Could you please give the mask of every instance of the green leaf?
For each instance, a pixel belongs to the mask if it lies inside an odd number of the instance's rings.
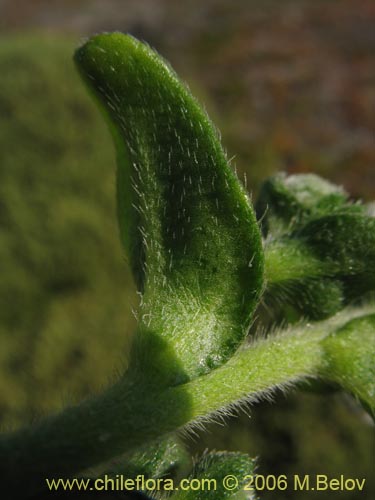
[[[292,279],[272,284],[268,287],[262,300],[273,317],[273,319],[284,321],[291,318],[298,320],[302,317],[317,320],[328,318],[343,308],[344,304],[343,286],[340,282],[335,280],[322,278],[311,278],[307,277],[304,279]]]
[[[324,348],[324,360],[322,366],[322,376],[330,381],[337,383],[343,388],[351,393],[360,400],[368,411],[375,417],[375,314],[371,314],[366,316],[354,319],[349,322],[321,341]]]
[[[332,263],[316,253],[307,243],[305,238],[299,238],[299,232],[294,235],[285,235],[275,239],[267,239],[265,246],[266,273],[266,281],[267,285],[262,302],[274,320],[286,321],[297,320],[303,317],[318,320],[326,318],[343,308],[345,302],[343,285],[341,281],[332,275]]]
[[[75,59],[81,74],[108,118],[117,149],[118,163],[118,212],[121,235],[139,288],[143,295],[140,316],[140,338],[143,361],[154,374],[176,384],[207,372],[221,364],[232,355],[247,331],[262,288],[263,258],[260,233],[248,197],[230,168],[216,132],[208,117],[165,61],[147,46],[128,36],[116,33],[94,36],[76,52]]]
[[[116,460],[111,467],[111,468],[104,473],[111,476],[115,476],[121,474],[128,478],[135,478],[139,475],[143,475],[146,478],[151,478],[155,479],[160,478],[174,472],[181,467],[185,467],[189,462],[187,452],[182,444],[176,436],[172,435],[158,440],[154,443],[139,448],[134,452]]]
[[[191,481],[195,479],[199,480],[190,484],[201,487],[196,492],[192,489],[185,491],[181,489],[172,496],[173,500],[223,500],[227,499],[238,500],[251,500],[256,498],[253,491],[244,491],[244,487],[250,483],[249,475],[254,474],[255,466],[255,460],[250,458],[248,455],[240,453],[222,452],[213,452],[203,456],[196,464],[192,473],[187,480]]]
[[[268,206],[263,223],[263,230],[267,236],[265,244],[266,272],[267,286],[263,301],[267,308],[274,309],[274,315],[292,317],[287,311],[290,306],[299,317],[303,316],[313,319],[323,319],[335,313],[352,301],[361,298],[366,294],[375,290],[375,219],[367,214],[367,206],[349,203],[347,194],[340,188],[314,175],[300,175],[287,177],[280,174],[264,183],[257,206],[258,212]]]
[[[345,294],[348,299],[354,299],[368,292],[375,290],[375,219],[364,215],[352,214],[338,214],[334,215],[328,215],[310,222],[301,231],[293,236],[304,240],[315,256],[323,262],[326,270],[326,274],[341,279],[344,285]]]
[[[342,188],[314,174],[301,174],[288,176],[284,173],[280,173],[263,182],[256,206],[257,215],[262,221],[262,228],[265,235],[279,236],[299,227],[310,220],[334,213],[364,213],[363,205],[349,202],[349,196]]]

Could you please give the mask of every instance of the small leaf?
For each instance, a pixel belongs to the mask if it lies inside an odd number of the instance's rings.
[[[270,311],[274,320],[293,322],[303,317],[318,320],[326,318],[342,309],[345,303],[343,285],[340,280],[332,276],[332,265],[330,261],[325,261],[323,257],[316,255],[303,238],[299,238],[299,232],[294,235],[285,235],[275,239],[271,238],[266,240],[265,249],[266,270],[265,274],[267,286],[262,301],[267,311]]]
[[[343,388],[351,393],[361,401],[366,409],[375,417],[375,315],[373,314],[352,320],[324,339],[322,342],[324,349],[324,359],[322,367],[322,376],[330,381],[337,383]]]
[[[255,500],[256,497],[253,491],[244,491],[244,486],[250,482],[249,476],[254,474],[255,466],[255,460],[245,454],[228,452],[213,452],[203,456],[196,464],[192,473],[189,477],[189,481],[196,479],[200,481],[193,484],[201,484],[198,492],[191,489],[187,491],[180,490],[172,496],[173,500],[223,500],[227,499],[240,500]]]
[[[325,264],[326,274],[340,279],[344,285],[346,298],[355,299],[368,292],[375,290],[375,219],[364,215],[344,214],[326,216],[310,222],[295,236],[304,240],[313,253]]]
[[[116,460],[109,470],[104,473],[113,476],[120,474],[128,478],[135,478],[139,475],[149,478],[157,479],[165,476],[175,471],[181,467],[185,467],[189,462],[187,452],[180,441],[174,436],[169,436],[159,440],[152,444],[139,448],[134,452]]]
[[[350,203],[348,194],[340,187],[314,174],[301,174],[288,176],[284,173],[280,173],[263,182],[256,206],[258,218],[262,219],[262,227],[265,235],[279,236],[301,226],[312,219],[337,212],[342,213],[361,213],[365,210],[362,205]]]
[[[275,306],[274,317],[282,316],[291,307],[297,315],[296,319],[302,315],[314,320],[326,318],[343,308],[347,304],[361,298],[366,294],[375,290],[375,219],[367,214],[367,206],[349,203],[347,194],[340,188],[314,175],[300,175],[287,177],[282,173],[264,183],[257,207],[258,211],[268,206],[263,224],[264,231],[267,236],[265,247],[267,285],[263,302],[267,308]],[[288,313],[286,318],[294,318],[295,314]]]
[[[280,316],[280,321],[290,320],[292,316],[298,321],[302,316],[314,320],[319,320],[327,318],[333,315],[344,307],[344,297],[342,284],[338,281],[330,279],[318,278],[307,278],[305,279],[292,279],[273,284],[268,287],[262,299],[266,306],[267,310],[271,310],[273,316]],[[290,307],[296,313],[294,314],[290,311]]]
[[[139,288],[143,295],[139,336],[148,358],[142,361],[155,373],[176,384],[207,372],[221,364],[232,355],[247,331],[262,288],[263,258],[261,239],[253,210],[246,194],[229,166],[216,132],[208,117],[168,65],[153,50],[129,36],[115,33],[94,36],[77,51],[75,59],[81,74],[108,117],[117,148],[118,164],[118,211],[121,234]]]

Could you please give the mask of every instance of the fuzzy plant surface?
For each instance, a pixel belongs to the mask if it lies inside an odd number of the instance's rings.
[[[349,196],[344,190],[313,174],[285,176],[285,174],[278,174],[263,184],[256,207],[258,216],[262,218],[262,226],[265,242],[267,289],[264,300],[274,306],[274,313],[278,305],[283,309],[286,304],[293,306],[297,315],[317,319],[328,317],[354,301],[372,291],[374,287],[375,269],[375,218],[368,215],[366,206],[358,202],[354,203],[350,201]]]
[[[168,64],[148,46],[127,35],[115,33],[93,36],[76,51],[75,62],[85,84],[106,118],[117,150],[117,200],[120,234],[140,295],[137,326],[127,370],[113,385],[75,406],[0,438],[0,484],[10,498],[29,498],[42,492],[47,478],[99,477],[103,474],[158,478],[186,468],[186,456],[177,436],[222,416],[275,391],[316,379],[348,391],[374,416],[375,406],[375,305],[370,296],[375,290],[375,220],[366,206],[351,202],[343,190],[313,175],[287,176],[281,174],[265,182],[255,208],[230,166],[216,130],[204,111]],[[168,499],[252,499],[255,493],[244,490],[242,478],[254,472],[254,460],[241,453],[211,452],[200,458],[188,475],[189,479],[215,478],[221,486],[214,491],[174,491]],[[261,309],[274,309],[284,320],[283,327],[263,329],[263,335],[246,335]],[[241,478],[235,489],[226,491],[221,480],[230,473]],[[142,495],[151,496],[156,492],[144,491]]]

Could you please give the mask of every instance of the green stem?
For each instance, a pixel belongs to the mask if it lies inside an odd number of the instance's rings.
[[[324,322],[296,327],[278,335],[257,341],[253,345],[241,350],[224,365],[208,374],[182,385],[166,388],[150,383],[146,371],[133,370],[124,378],[102,393],[43,421],[36,425],[3,437],[0,441],[0,481],[3,491],[12,491],[21,483],[26,492],[33,493],[44,485],[45,478],[73,475],[122,453],[184,426],[246,398],[251,399],[271,390],[289,383],[318,375],[324,356],[321,340],[353,318],[353,313],[344,312]],[[356,316],[363,314],[362,309]]]
[[[196,379],[186,384],[170,389],[169,396],[172,400],[183,392],[188,395],[191,405],[190,409],[192,422],[210,414],[242,400],[251,400],[269,391],[307,378],[320,376],[325,365],[325,349],[323,341],[333,332],[345,325],[351,320],[374,312],[374,307],[369,306],[356,309],[347,309],[325,321],[309,324],[300,325],[255,342],[251,345],[241,350],[223,366],[207,375]]]

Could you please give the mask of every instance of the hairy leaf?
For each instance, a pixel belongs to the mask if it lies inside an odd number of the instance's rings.
[[[143,475],[146,478],[152,478],[157,479],[174,472],[181,467],[185,467],[189,462],[187,452],[177,437],[173,435],[162,439],[157,440],[155,443],[139,448],[134,452],[114,461],[110,469],[105,472],[105,474],[113,476],[121,474],[128,478],[135,478],[139,475]]]
[[[365,210],[362,205],[349,202],[349,196],[342,188],[314,174],[301,174],[288,176],[284,173],[280,173],[263,182],[256,206],[257,216],[262,219],[262,227],[265,235],[279,236],[301,226],[310,220],[334,213],[361,213]]]
[[[203,456],[196,464],[192,473],[188,479],[191,481],[195,479],[200,480],[190,484],[200,487],[195,491],[191,489],[187,491],[180,490],[172,496],[173,500],[222,500],[226,499],[239,500],[252,500],[256,498],[254,492],[244,490],[245,485],[250,483],[248,476],[254,473],[255,465],[255,461],[245,454],[240,453],[220,452],[213,452]]]
[[[327,274],[339,278],[343,281],[347,297],[356,298],[362,294],[375,290],[375,219],[367,216],[354,214],[338,214],[336,215],[329,215],[313,221],[308,224],[295,236],[305,241],[316,257],[320,259],[325,265]]]
[[[314,175],[300,175],[287,177],[281,173],[265,183],[258,204],[258,211],[267,204],[269,208],[264,218],[263,229],[267,237],[265,246],[267,287],[264,297],[264,303],[268,309],[273,307],[275,315],[295,317],[285,311],[291,306],[297,315],[317,319],[322,319],[335,313],[352,301],[356,301],[364,295],[375,290],[375,219],[368,215],[364,205],[349,203],[347,194],[341,189]]]
[[[229,166],[216,132],[208,117],[168,65],[153,50],[129,36],[116,33],[94,36],[77,51],[75,60],[82,75],[108,117],[117,148],[118,160],[118,211],[121,234],[139,288],[144,294],[140,313],[142,344],[147,351],[147,364],[174,384],[209,371],[231,356],[246,332],[262,286],[263,259],[260,235],[253,211],[246,194]]]
[[[292,279],[273,284],[268,287],[263,298],[263,302],[270,313],[271,319],[283,321],[287,319],[291,321],[298,320],[302,317],[309,318],[313,320],[320,320],[331,316],[343,308],[344,302],[343,286],[340,282],[332,279],[320,278],[307,278],[303,279]]]

